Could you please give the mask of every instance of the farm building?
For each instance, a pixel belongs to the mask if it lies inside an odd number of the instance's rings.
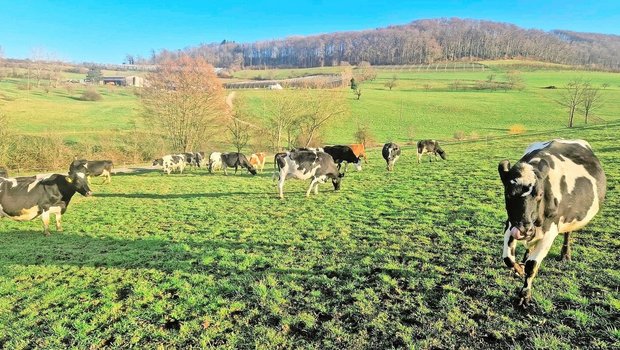
[[[108,77],[102,77],[99,84],[107,85],[130,86],[142,87],[144,84],[144,78],[137,76],[128,76],[124,77],[114,76]]]

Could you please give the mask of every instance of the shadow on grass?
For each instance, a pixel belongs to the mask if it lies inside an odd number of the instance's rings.
[[[44,236],[41,231],[29,230],[7,233],[0,233],[0,238],[3,242],[0,257],[0,271],[16,265],[31,266],[72,266],[102,268],[143,269],[153,269],[168,273],[176,271],[191,273],[214,273],[221,276],[261,273],[267,270],[274,273],[312,275],[324,274],[336,276],[352,274],[345,269],[325,271],[324,266],[314,266],[307,269],[278,267],[273,265],[279,256],[289,255],[291,250],[300,251],[322,249],[324,255],[333,254],[342,258],[342,252],[331,252],[332,248],[319,247],[317,243],[286,243],[259,241],[239,241],[232,239],[184,240],[182,244],[156,238],[131,239],[85,236],[53,231],[50,236]],[[229,263],[220,264],[221,258],[234,259],[244,256],[263,256],[242,268]],[[368,254],[363,251],[350,251],[346,254],[351,261],[359,261]],[[208,255],[216,258],[207,263],[202,263]]]
[[[95,194],[95,197],[108,198],[127,198],[138,199],[142,198],[147,199],[166,199],[199,198],[209,198],[230,197],[243,196],[241,197],[252,196],[263,196],[272,194],[276,195],[275,190],[273,193],[263,192],[225,192],[203,193],[160,194],[152,193],[107,193]]]

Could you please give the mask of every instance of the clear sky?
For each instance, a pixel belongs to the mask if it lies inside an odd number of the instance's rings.
[[[414,20],[447,17],[480,19],[511,23],[521,27],[546,30],[559,29],[620,35],[620,0],[506,1],[463,1],[441,0],[416,1],[322,0],[311,1],[303,0],[282,1],[250,0],[187,1],[179,0],[95,0],[70,1],[62,0],[0,0],[0,46],[8,58],[32,58],[35,51],[48,53],[59,59],[76,62],[122,63],[127,53],[149,57],[151,50],[167,49],[174,50],[205,43],[219,42],[224,39],[242,42],[342,31],[370,29],[408,23]]]

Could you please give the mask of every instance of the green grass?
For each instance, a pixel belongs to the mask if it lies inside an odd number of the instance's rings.
[[[369,150],[370,163],[360,172],[349,171],[338,194],[330,190],[331,184],[321,185],[319,196],[304,197],[307,181],[286,181],[284,201],[278,200],[271,174],[227,176],[200,171],[164,176],[158,172],[115,176],[111,185],[95,186],[94,198],[75,197],[63,221],[65,231],[44,238],[40,221],[21,223],[0,219],[0,346],[9,349],[38,348],[212,348],[306,348],[310,349],[463,348],[619,348],[620,340],[617,321],[620,317],[617,219],[620,215],[620,154],[618,146],[619,125],[605,128],[565,130],[537,136],[513,137],[494,141],[446,145],[449,161],[416,165],[414,151],[406,147],[393,173],[387,174],[378,149]],[[501,258],[504,212],[497,166],[501,159],[517,160],[529,142],[553,137],[584,138],[591,142],[608,175],[608,195],[602,211],[589,226],[575,234],[571,263],[556,262],[562,240],[557,240],[534,282],[534,305],[524,312],[512,306],[522,282],[505,269]]]

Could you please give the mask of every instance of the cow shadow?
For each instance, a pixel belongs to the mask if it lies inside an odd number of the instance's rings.
[[[244,197],[249,196],[262,196],[271,195],[274,193],[264,192],[214,192],[212,193],[180,193],[168,194],[146,193],[105,193],[95,194],[94,197],[107,198],[119,198],[142,199],[180,199],[203,198],[210,198],[231,197],[240,196]]]

